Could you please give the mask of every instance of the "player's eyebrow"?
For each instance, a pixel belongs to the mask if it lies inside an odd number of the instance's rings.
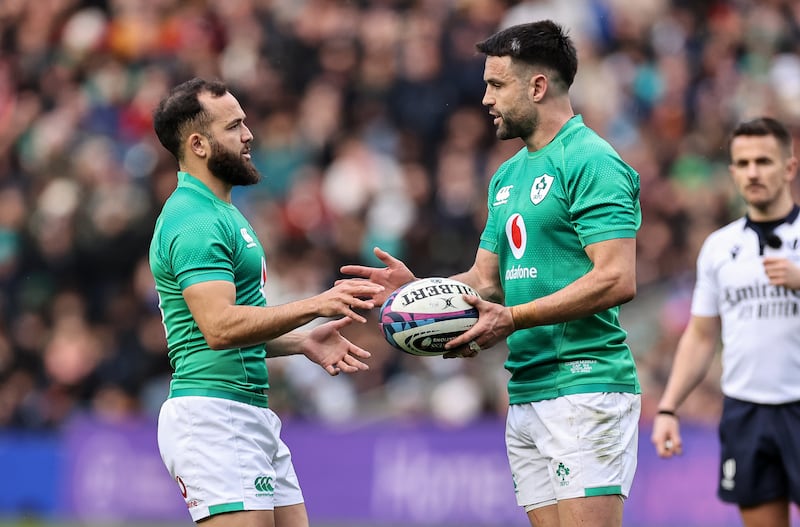
[[[241,124],[244,122],[245,116],[241,116],[243,117],[237,117],[225,122],[225,127],[227,128],[232,127],[232,126]]]

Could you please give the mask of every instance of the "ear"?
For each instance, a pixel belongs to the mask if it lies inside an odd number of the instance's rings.
[[[787,164],[787,181],[792,181],[796,178],[796,174],[798,169],[798,157],[793,156],[788,159]]]
[[[200,158],[206,158],[210,150],[210,145],[207,137],[199,133],[192,133],[187,140],[189,149],[191,153]]]
[[[548,78],[543,74],[539,73],[532,76],[529,83],[529,92],[532,101],[538,103],[544,98],[548,88]]]

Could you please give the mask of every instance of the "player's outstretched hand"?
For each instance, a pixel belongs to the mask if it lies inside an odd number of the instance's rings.
[[[651,436],[651,440],[656,450],[658,456],[664,458],[670,458],[676,455],[682,454],[682,440],[680,434],[678,418],[672,415],[656,415]]]
[[[471,295],[462,295],[465,301],[478,309],[479,317],[474,326],[462,334],[449,341],[444,347],[448,350],[442,358],[471,357],[476,355],[482,350],[490,348],[503,340],[514,331],[513,319],[508,308],[500,304],[484,300],[477,296]]]
[[[334,287],[309,299],[314,305],[315,314],[321,317],[333,317],[344,316],[361,323],[367,322],[365,318],[354,309],[372,309],[376,304],[374,297],[383,293],[384,286],[360,279],[337,280]]]
[[[304,355],[312,361],[320,365],[325,371],[334,376],[341,372],[350,373],[370,369],[361,359],[368,359],[372,355],[367,351],[355,345],[340,334],[340,330],[354,321],[350,318],[344,317],[320,325],[311,330],[301,344]]]
[[[414,275],[403,262],[382,249],[375,247],[373,251],[376,257],[387,266],[385,268],[356,265],[345,265],[340,268],[340,272],[345,275],[366,279],[376,284],[384,285],[385,289],[381,294],[371,297],[377,305],[381,305],[392,292],[399,287],[416,279]]]

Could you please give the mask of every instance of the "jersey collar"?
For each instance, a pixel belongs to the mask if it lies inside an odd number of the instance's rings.
[[[783,242],[775,233],[776,228],[784,223],[793,224],[800,214],[800,206],[795,204],[789,214],[781,219],[765,222],[758,222],[754,221],[746,214],[744,229],[750,228],[757,234],[759,242],[759,254],[763,256],[765,246],[769,246],[775,248],[780,248]]]
[[[225,202],[217,197],[207,186],[207,185],[200,180],[189,173],[184,171],[178,171],[178,187],[190,188],[200,193],[217,201]]]

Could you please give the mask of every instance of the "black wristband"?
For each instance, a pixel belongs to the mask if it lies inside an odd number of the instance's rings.
[[[666,415],[671,416],[677,419],[678,417],[674,411],[665,409],[660,409],[657,411],[657,415]]]

